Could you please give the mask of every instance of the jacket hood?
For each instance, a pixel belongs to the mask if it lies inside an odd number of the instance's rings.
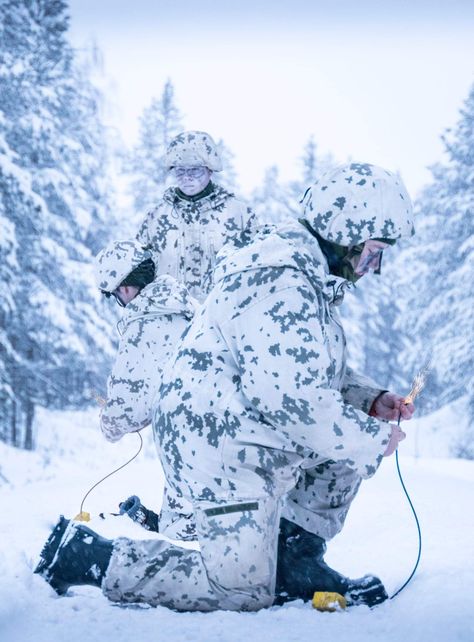
[[[122,333],[124,328],[130,323],[135,320],[149,315],[160,316],[175,314],[181,314],[190,320],[193,316],[199,304],[194,298],[190,296],[186,287],[181,284],[169,275],[159,277],[145,287],[140,292],[125,308],[124,315],[118,324],[118,330]]]
[[[325,239],[343,246],[355,245],[370,239],[397,239],[401,237],[408,237],[414,234],[413,211],[411,200],[401,178],[387,170],[377,166],[364,163],[353,163],[340,166],[325,173],[312,185],[303,198],[304,218],[315,232]]]
[[[279,268],[290,268],[303,272],[316,288],[324,293],[330,301],[334,302],[348,284],[346,280],[329,273],[328,265],[316,239],[309,230],[296,221],[290,221],[277,226],[266,226],[259,232],[250,244],[236,251],[232,246],[227,245],[218,253],[214,276],[214,283],[218,282],[230,275],[257,269],[270,267]]]

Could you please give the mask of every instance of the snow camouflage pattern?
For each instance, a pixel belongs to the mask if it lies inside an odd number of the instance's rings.
[[[219,609],[252,611],[272,604],[274,597],[279,516],[279,506],[274,501],[260,500],[257,510],[251,505],[242,505],[242,511],[212,515],[215,504],[202,503],[196,513],[197,529],[201,552],[182,548],[159,539],[139,541],[122,538],[114,541],[114,551],[102,587],[104,594],[113,601],[134,603],[143,602],[153,605],[160,605],[180,611],[211,611]]]
[[[269,606],[273,589],[280,506],[284,516],[327,540],[339,531],[362,479],[374,475],[389,441],[390,425],[367,416],[372,402],[382,389],[346,368],[345,341],[336,306],[341,303],[347,282],[328,273],[326,260],[310,231],[294,221],[273,229],[262,230],[250,245],[234,253],[228,246],[221,252],[213,289],[184,336],[177,352],[164,367],[162,382],[152,422],[167,480],[193,502],[201,554],[185,552],[163,543],[123,541],[114,554],[104,591],[113,599],[164,604],[178,609],[255,608]],[[397,217],[406,215],[405,206],[387,211],[386,239],[403,227]],[[250,505],[254,521],[245,523],[256,533],[252,546],[239,529]],[[367,209],[371,219],[384,218],[373,212],[368,198]],[[323,192],[318,205],[328,212],[333,202],[322,204]],[[219,518],[214,524],[207,519],[209,514]],[[355,219],[360,229],[370,229]],[[384,201],[376,197],[375,208]]]
[[[197,537],[195,520],[192,503],[187,498],[183,497],[178,489],[165,483],[162,504],[158,517],[158,531],[170,539],[184,541],[196,541]]]
[[[325,173],[307,192],[303,200],[304,210],[304,217],[314,229],[325,239],[343,246],[356,245],[370,238],[385,238],[394,239],[414,235],[413,217],[411,200],[401,179],[396,175],[380,167],[365,163],[353,163],[337,167]]]
[[[145,287],[126,307],[118,328],[121,335],[116,360],[107,383],[107,401],[101,413],[100,423],[102,431],[107,440],[115,442],[128,433],[140,430],[151,423],[152,401],[159,387],[161,367],[174,349],[193,314],[198,304],[188,293],[185,287],[177,283],[171,276],[161,276]],[[174,490],[165,488],[163,504],[158,528],[170,538],[189,539],[195,537],[194,522],[191,518],[192,506]]]
[[[252,210],[225,189],[214,184],[214,189],[210,194],[197,200],[188,200],[180,197],[175,187],[166,190],[160,203],[146,215],[137,235],[138,242],[151,248],[153,258],[160,274],[169,274],[187,286],[191,295],[202,302],[213,284],[211,279],[217,252],[227,243],[232,243],[234,248],[247,244],[256,232],[257,220]]]
[[[164,276],[156,279],[144,288],[125,308],[123,317],[118,324],[120,339],[117,357],[107,384],[107,401],[101,413],[101,428],[106,439],[113,442],[118,440],[127,433],[139,430],[151,423],[151,409],[152,399],[158,389],[160,369],[178,342],[181,335],[186,328],[195,311],[197,304],[188,294],[186,289],[169,276]]]
[[[197,131],[187,131],[179,134],[171,141],[168,147],[165,162],[167,170],[177,166],[191,167],[196,166],[206,166],[210,171],[218,172],[222,170],[222,161],[217,146],[211,136],[205,132]]]
[[[369,477],[376,471],[387,443],[390,427],[366,415],[371,402],[381,390],[354,376],[345,366],[345,340],[334,303],[340,303],[345,282],[325,272],[325,259],[311,234],[296,222],[261,233],[252,244],[224,260],[216,270],[216,285],[183,338],[179,351],[164,367],[158,406],[154,414],[154,425],[167,478],[195,501],[232,501],[269,496],[281,497],[293,489],[301,470],[336,462],[348,467],[360,477]],[[353,405],[345,404],[343,396],[347,388]],[[299,524],[308,529],[307,522]]]
[[[142,245],[135,241],[131,240],[123,240],[119,241],[113,241],[97,254],[94,260],[94,270],[96,283],[100,290],[106,292],[113,292],[131,272],[143,262],[148,259],[152,258],[151,252],[145,249]]]

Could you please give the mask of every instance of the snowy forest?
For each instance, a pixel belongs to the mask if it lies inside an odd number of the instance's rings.
[[[400,448],[401,470],[418,515],[415,528],[414,509],[401,476],[398,455],[384,458],[374,480],[364,481],[341,533],[328,542],[325,562],[347,576],[362,577],[369,572],[381,577],[390,598],[373,609],[363,605],[323,614],[301,599],[253,612],[180,613],[160,605],[112,603],[93,586],[72,586],[67,596],[61,598],[35,571],[42,546],[60,515],[77,520],[83,509],[92,515],[89,526],[104,538],[164,539],[118,512],[119,502],[136,493],[147,507],[159,512],[165,481],[149,426],[113,445],[105,440],[99,428],[99,405],[116,352],[120,308],[99,294],[93,275],[93,258],[110,240],[134,238],[145,215],[171,183],[163,162],[169,141],[182,130],[199,128],[185,118],[190,106],[180,103],[178,73],[160,76],[157,90],[136,121],[138,135],[132,144],[105,117],[113,95],[103,77],[101,44],[73,46],[74,0],[0,0],[0,274],[3,285],[0,298],[0,541],[0,639],[4,642],[80,642],[84,640],[234,642],[268,639],[296,642],[310,638],[356,642],[473,641],[472,592],[474,551],[472,497],[474,486],[474,84],[459,105],[456,123],[443,123],[438,134],[444,151],[440,160],[433,158],[429,179],[414,197],[416,235],[384,252],[381,278],[374,274],[352,286],[341,309],[353,367],[403,396],[409,392],[416,374],[427,369],[427,380]],[[350,160],[378,164],[377,158],[340,158],[309,131],[304,133],[294,180],[287,180],[269,152],[268,166],[259,185],[245,191],[239,183],[239,164],[228,139],[217,140],[225,166],[215,180],[251,205],[263,225],[301,217],[301,200],[308,187],[327,169]],[[123,22],[135,11],[144,26],[143,4],[97,0],[106,17],[125,8]],[[431,60],[426,82],[443,82],[443,74]],[[213,17],[222,7],[227,21],[227,3],[209,3]],[[393,2],[396,14],[402,4],[410,21],[412,4]],[[77,0],[87,19],[96,9]],[[155,3],[163,13],[176,3]],[[354,10],[365,19],[362,3],[354,3]],[[368,50],[384,58],[375,41]],[[405,179],[404,168],[386,167]],[[184,548],[197,548],[196,542],[177,542]],[[416,125],[421,112],[410,103]],[[416,32],[415,44],[428,56]],[[204,12],[206,3],[195,3]]]
[[[101,116],[104,97],[94,84],[95,50],[77,53],[68,41],[68,5],[62,0],[7,0],[0,3],[0,243],[3,295],[0,300],[1,363],[0,368],[0,439],[14,448],[34,450],[37,437],[35,419],[38,408],[81,410],[95,405],[95,395],[102,393],[114,353],[115,319],[104,312],[90,272],[93,255],[112,238],[133,236],[146,210],[162,193],[168,179],[161,163],[169,140],[186,127],[171,78],[141,114],[139,141],[128,150],[115,131],[105,127]],[[416,197],[416,236],[384,257],[385,279],[358,286],[344,313],[352,347],[351,359],[360,370],[402,393],[409,390],[414,375],[431,357],[431,368],[425,392],[420,399],[419,414],[428,414],[454,402],[461,403],[466,419],[453,444],[451,456],[474,459],[474,390],[472,379],[474,352],[473,311],[474,226],[474,86],[459,109],[458,125],[442,133],[446,159],[432,166],[432,180]],[[311,135],[301,152],[299,181],[281,182],[277,166],[269,166],[262,184],[244,197],[264,222],[277,222],[289,216],[298,218],[302,193],[327,166],[348,160],[320,155],[317,141]],[[226,167],[218,182],[239,192],[232,151],[220,140]]]

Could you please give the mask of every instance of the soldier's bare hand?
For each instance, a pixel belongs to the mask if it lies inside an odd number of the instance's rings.
[[[371,414],[377,418],[389,421],[398,421],[399,417],[402,420],[407,420],[411,419],[415,411],[415,407],[413,403],[405,404],[404,397],[390,392],[383,392],[373,403],[371,410]]]
[[[385,452],[384,451],[384,456],[387,457],[393,454],[397,448],[400,442],[406,438],[406,434],[396,425],[392,425],[392,430],[389,442]]]

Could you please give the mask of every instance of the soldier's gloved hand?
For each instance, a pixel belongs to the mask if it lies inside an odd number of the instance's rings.
[[[122,515],[126,513],[131,519],[141,524],[142,524],[146,521],[146,517],[147,509],[142,505],[138,496],[132,495],[123,502],[119,503],[120,514]]]
[[[127,514],[132,520],[141,525],[145,529],[158,532],[159,530],[159,515],[142,505],[138,496],[132,495],[123,502],[119,503],[120,514]]]

